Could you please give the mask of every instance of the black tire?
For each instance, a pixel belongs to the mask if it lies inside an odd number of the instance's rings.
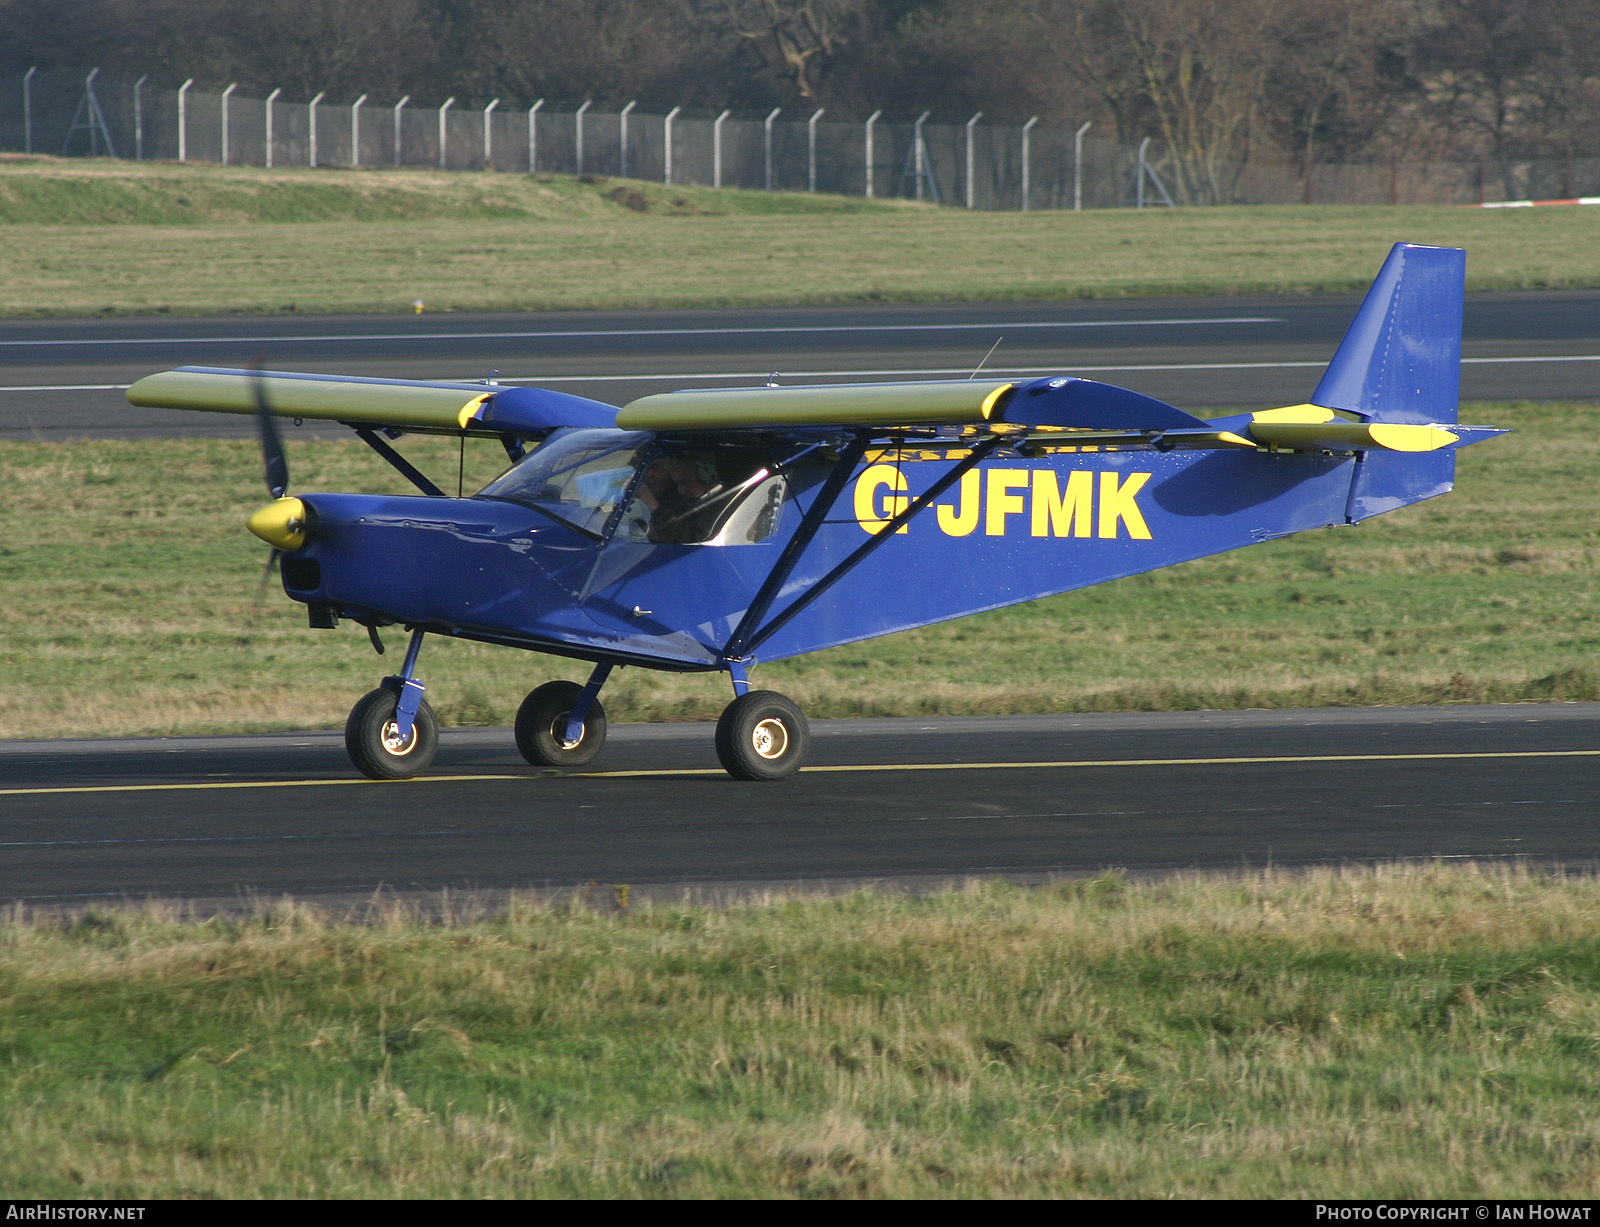
[[[392,735],[399,694],[390,688],[380,688],[367,694],[353,708],[346,723],[345,742],[350,760],[361,773],[372,779],[387,780],[410,778],[420,774],[431,765],[438,749],[438,722],[430,706],[425,699],[418,710],[408,742],[400,746]]]
[[[588,764],[599,754],[606,740],[607,724],[604,709],[597,699],[592,703],[579,740],[575,745],[568,745],[564,738],[565,727],[570,711],[584,688],[574,682],[558,681],[544,684],[531,692],[520,706],[515,723],[515,736],[518,750],[530,764],[542,767],[580,767]]]
[[[737,780],[766,781],[786,778],[800,769],[809,749],[809,728],[803,712],[793,701],[774,691],[751,691],[736,699],[726,708],[719,719],[716,732],[716,749],[719,760],[726,771]]]

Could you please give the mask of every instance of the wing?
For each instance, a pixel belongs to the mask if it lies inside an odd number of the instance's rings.
[[[1498,430],[1449,424],[1378,422],[1365,413],[1306,404],[1207,420],[1140,393],[1096,381],[1066,376],[1021,382],[975,380],[691,390],[647,396],[629,403],[616,414],[618,428],[671,433],[754,429],[855,428],[886,435],[943,432],[955,441],[976,431],[1025,436],[1032,452],[1085,448],[1222,449],[1234,448],[1297,451],[1430,451],[1474,441]]]
[[[616,407],[558,391],[467,382],[436,382],[201,367],[184,367],[144,377],[127,390],[127,400],[137,406],[253,415],[256,411],[255,381],[259,378],[275,416],[336,421],[354,426],[390,427],[410,432],[526,436],[543,434],[556,427],[614,427]]]

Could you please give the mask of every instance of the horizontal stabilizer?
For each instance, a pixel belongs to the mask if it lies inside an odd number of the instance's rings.
[[[532,388],[506,388],[482,383],[416,381],[222,368],[185,367],[144,377],[127,390],[129,403],[146,407],[255,415],[258,384],[275,416],[326,420],[427,432],[502,434],[542,433],[558,426],[612,426],[615,412],[611,406],[564,393]]]
[[[1350,451],[1376,448],[1401,452],[1426,452],[1438,450],[1459,442],[1459,436],[1443,426],[1405,423],[1363,423],[1334,420],[1324,424],[1268,422],[1251,425],[1249,434],[1258,442],[1268,446],[1303,451]]]
[[[1312,404],[1301,404],[1213,420],[1210,425],[1251,439],[1255,444],[1275,449],[1309,452],[1347,452],[1373,450],[1421,453],[1477,442],[1504,431],[1491,427],[1462,427],[1453,422],[1421,423],[1379,421],[1351,411],[1337,411]]]

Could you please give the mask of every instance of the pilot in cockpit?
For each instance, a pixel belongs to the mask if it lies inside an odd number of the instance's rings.
[[[649,511],[647,538],[650,542],[688,544],[705,541],[713,535],[724,500],[721,496],[723,489],[715,463],[708,457],[693,453],[679,453],[653,459],[640,480],[637,498]]]

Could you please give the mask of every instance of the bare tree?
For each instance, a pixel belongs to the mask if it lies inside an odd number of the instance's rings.
[[[695,0],[694,9],[709,27],[751,42],[773,70],[790,81],[798,97],[807,104],[817,105],[818,88],[828,60],[847,43],[851,27],[871,4],[871,0]]]
[[[1592,112],[1594,79],[1600,75],[1600,17],[1593,4],[1567,4],[1554,0],[1441,0],[1435,20],[1420,37],[1417,56],[1436,118],[1453,134],[1464,151],[1479,152],[1494,161],[1507,196],[1518,194],[1514,162],[1520,157],[1571,150],[1575,125]]]
[[[111,73],[285,90],[292,96],[310,94],[531,99],[717,108],[826,104],[831,120],[872,110],[966,116],[981,108],[992,122],[1038,114],[1060,125],[1095,119],[1097,135],[1159,139],[1182,200],[1225,201],[1244,162],[1276,147],[1306,165],[1431,147],[1493,158],[1510,192],[1518,159],[1600,152],[1600,2],[1574,0],[0,0],[0,72],[99,66]]]
[[[1021,0],[1043,39],[1066,66],[1100,94],[1124,139],[1158,135],[1169,153],[1180,199],[1194,204],[1226,200],[1250,152],[1258,101],[1272,55],[1266,33],[1274,0]]]
[[[1342,161],[1369,154],[1380,135],[1420,94],[1420,82],[1412,75],[1406,51],[1416,29],[1414,0],[1278,0],[1267,33],[1272,49],[1272,66],[1263,81],[1261,110],[1266,130],[1291,154],[1298,154],[1306,177],[1307,200],[1311,199],[1311,174],[1319,157]]]
[[[422,0],[232,0],[223,27],[239,74],[258,88],[281,86],[294,95],[309,96],[323,90],[346,95],[370,91],[390,93],[406,89],[407,75],[430,66],[428,23]]]
[[[99,65],[110,71],[164,73],[176,77],[220,78],[232,68],[233,57],[218,19],[227,15],[207,0],[0,0],[0,70],[22,71],[31,66],[43,68],[75,68]]]

